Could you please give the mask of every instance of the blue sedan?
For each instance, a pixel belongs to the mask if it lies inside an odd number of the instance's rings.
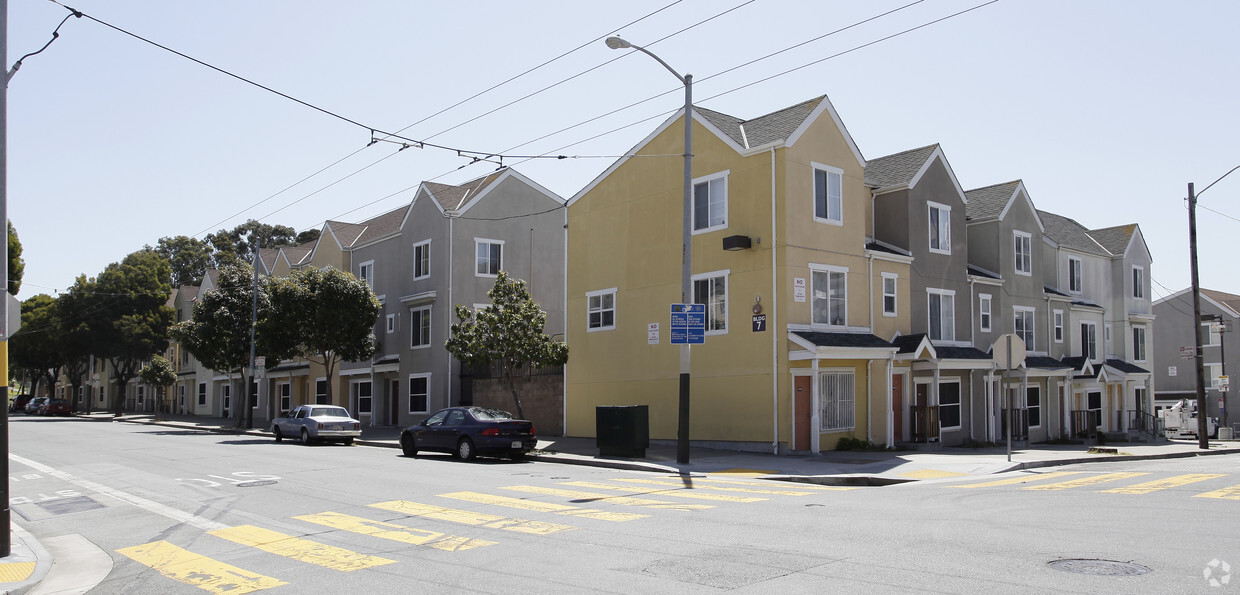
[[[479,407],[453,407],[438,411],[419,424],[403,430],[400,437],[400,445],[405,456],[414,457],[420,451],[434,451],[451,453],[461,460],[471,460],[477,455],[506,456],[514,460],[519,460],[535,447],[537,441],[535,428],[532,422],[515,418],[511,413],[502,410]]]

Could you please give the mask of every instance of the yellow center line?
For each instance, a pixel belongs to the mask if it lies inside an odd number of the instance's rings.
[[[218,594],[238,595],[288,584],[277,579],[252,572],[193,553],[165,541],[157,541],[151,543],[120,549],[115,551],[159,572],[169,578]]]
[[[659,490],[655,493],[661,495],[692,499],[745,503],[763,501],[768,498],[734,496],[717,494],[692,493],[682,488],[673,490]],[[634,488],[591,482],[562,482],[562,485],[595,489],[630,492]]]
[[[482,504],[486,504],[532,511],[559,514],[615,522],[622,522],[646,518],[650,515],[614,512],[583,508],[560,504],[472,492],[456,492],[447,494],[439,494],[442,497]]]
[[[1237,485],[1221,489],[1194,495],[1193,497],[1213,498],[1220,499],[1240,500],[1240,485]]]
[[[299,520],[326,526],[335,529],[419,546],[428,545],[433,548],[448,551],[461,551],[494,544],[498,542],[460,537],[423,529],[411,528],[384,522],[332,512],[326,512],[319,514],[296,516],[292,518]]]
[[[615,496],[600,493],[570,490],[537,486],[507,486],[501,489],[581,500],[600,501],[620,505],[648,507],[652,508],[682,511],[712,509],[714,505],[685,504],[667,501],[633,497]]]
[[[975,488],[1000,486],[1016,484],[1042,480],[1069,475],[1079,474],[1075,472],[1059,471],[1061,472],[1053,472],[1023,475],[1016,477],[980,483],[957,485],[950,485],[945,487],[960,488]]]
[[[1106,482],[1147,475],[1149,473],[1139,472],[1118,472],[1087,477],[1055,483],[1020,488],[1024,490],[1063,490],[1093,485]]]
[[[1145,494],[1156,491],[1177,487],[1224,476],[1224,474],[1187,474],[1138,484],[1121,488],[1102,490],[1103,493]]]
[[[811,495],[813,492],[801,491],[729,487],[710,485],[697,485],[701,482],[694,480],[689,481],[659,480],[628,478],[620,478],[613,480],[628,483],[676,487],[687,489],[704,489],[733,492],[772,495],[799,496]]]
[[[326,568],[347,572],[394,563],[394,560],[362,554],[353,551],[308,540],[250,525],[211,530],[209,534],[243,545],[253,547],[277,555]]]
[[[471,511],[458,510],[400,500],[371,504],[370,506],[393,511],[408,515],[461,524],[533,534],[544,535],[561,531],[578,529],[574,526],[537,521],[510,518]]]

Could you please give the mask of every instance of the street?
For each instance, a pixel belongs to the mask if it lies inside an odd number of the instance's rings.
[[[884,487],[843,488],[724,475],[684,477],[545,463],[486,460],[463,464],[443,454],[404,458],[397,449],[295,443],[141,425],[19,416],[10,420],[10,491],[13,519],[41,540],[79,534],[112,556],[113,569],[92,593],[299,592],[342,593],[399,592],[817,592],[1231,592],[1240,588],[1227,569],[1240,561],[1240,457],[1226,456],[1065,466],[996,475],[946,478]],[[1118,561],[1150,569],[1146,574],[1096,575],[1054,569],[1049,563],[1065,559]],[[1101,571],[1140,569],[1103,565]],[[1074,566],[1098,572],[1098,563]]]

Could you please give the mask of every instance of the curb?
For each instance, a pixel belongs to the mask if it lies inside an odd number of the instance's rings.
[[[26,580],[19,582],[6,584],[3,594],[22,595],[38,585],[48,574],[54,560],[51,555],[39,542],[33,535],[15,523],[10,523],[11,531],[14,537],[21,542],[22,546],[28,549],[36,564],[34,569]]]

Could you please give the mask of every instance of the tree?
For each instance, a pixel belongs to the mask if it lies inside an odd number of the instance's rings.
[[[297,235],[294,245],[300,245],[316,241],[320,238],[321,230],[318,228],[313,228],[301,232]]]
[[[174,314],[172,307],[167,304],[171,291],[171,267],[167,259],[150,249],[143,249],[129,255],[119,263],[111,263],[98,277],[96,283],[99,300],[98,309],[88,315],[92,328],[94,353],[111,360],[118,391],[112,410],[119,416],[123,413],[123,402],[126,386],[137,374],[142,363],[167,348],[170,328],[173,324]]]
[[[264,224],[252,219],[230,230],[222,229],[213,234],[208,235],[206,240],[216,252],[213,256],[215,264],[221,268],[226,265],[249,260],[253,253],[253,245],[256,239],[262,248],[272,248],[293,245],[297,240],[297,232],[292,227]]]
[[[64,361],[65,372],[76,396],[80,393],[85,377],[90,371],[90,358],[94,353],[97,331],[91,324],[92,318],[91,314],[101,300],[97,294],[95,280],[81,274],[67,292],[58,297],[55,304],[56,334],[59,340]],[[85,413],[91,413],[91,397],[84,398]],[[76,399],[73,398],[71,407],[77,411]]]
[[[159,238],[155,251],[169,260],[172,270],[172,277],[171,282],[174,287],[199,285],[212,261],[212,246],[203,240],[181,235],[181,236]]]
[[[45,294],[39,294],[24,300],[21,307],[22,327],[10,340],[10,360],[14,367],[29,372],[33,379],[32,394],[39,380],[47,380],[48,395],[54,395],[57,380],[64,361],[58,334],[55,308],[56,300]]]
[[[332,402],[333,377],[338,364],[343,361],[362,361],[370,358],[377,348],[373,329],[382,307],[368,284],[349,273],[331,267],[322,270],[310,268],[294,271],[290,276],[276,281],[272,287],[272,298],[275,309],[275,326],[282,334],[281,345],[291,348],[304,357],[323,365],[326,373],[328,402]]]
[[[455,305],[455,313],[460,322],[451,325],[451,335],[446,343],[447,350],[463,364],[470,366],[495,362],[500,365],[501,375],[507,382],[519,417],[525,418],[521,401],[516,387],[514,373],[524,365],[543,366],[563,365],[568,360],[568,348],[565,343],[554,341],[544,333],[546,314],[531,297],[524,281],[511,278],[505,271],[500,271],[493,288],[488,292],[491,302],[490,306],[477,310],[461,305]]]
[[[139,378],[143,383],[157,388],[157,404],[155,409],[157,418],[164,408],[164,401],[166,394],[166,387],[173,384],[178,377],[170,361],[160,355],[154,355],[150,363],[139,372]]]
[[[14,296],[19,292],[24,271],[25,262],[21,257],[22,251],[22,247],[15,229],[10,220],[7,224],[8,228],[8,292]]]

